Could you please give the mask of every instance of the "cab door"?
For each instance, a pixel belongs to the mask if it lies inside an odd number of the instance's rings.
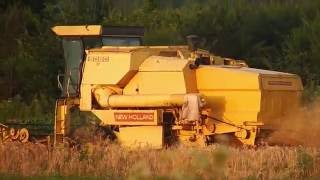
[[[63,44],[65,63],[65,69],[63,81],[63,84],[61,88],[62,90],[62,96],[65,97],[75,97],[79,95],[79,88],[81,72],[81,67],[84,56],[84,49],[82,41],[80,38],[65,38],[64,37],[62,45]]]

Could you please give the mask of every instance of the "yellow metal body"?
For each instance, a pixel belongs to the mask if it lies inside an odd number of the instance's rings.
[[[164,144],[163,131],[163,127],[161,126],[131,126],[127,127],[120,127],[118,132],[117,135],[119,142],[125,146],[132,148],[146,147],[153,148],[162,148]]]
[[[205,96],[207,103],[213,110],[212,112],[215,117],[232,121],[234,124],[241,125],[246,121],[253,122],[261,121],[270,123],[278,117],[282,115],[299,104],[299,99],[302,89],[302,85],[299,77],[295,75],[271,71],[260,70],[242,67],[243,68],[234,68],[216,67],[212,66],[210,67],[202,67],[197,70],[197,83],[199,92]]]
[[[101,35],[102,27],[99,25],[88,25],[86,26],[56,26],[52,28],[52,31],[58,36],[97,36]]]
[[[211,143],[216,135],[225,134],[244,144],[254,145],[261,130],[273,130],[278,128],[282,118],[287,111],[298,106],[303,88],[299,77],[293,74],[248,68],[244,61],[225,58],[215,56],[204,50],[189,51],[187,46],[145,46],[123,47],[106,46],[86,51],[86,57],[83,61],[80,87],[79,102],[71,101],[71,104],[78,104],[81,111],[89,111],[96,115],[101,121],[101,125],[114,127],[116,135],[121,143],[132,146],[147,144],[156,147],[161,147],[165,144],[168,137],[175,137],[181,142],[200,145]],[[67,134],[66,123],[68,103],[58,101],[56,113],[56,132]],[[98,33],[98,29],[92,28],[88,32],[79,27],[75,28],[55,27],[56,35],[67,36],[73,34],[85,35]],[[185,114],[199,112],[198,116],[193,119],[184,119]],[[195,106],[199,111],[193,111]],[[196,64],[204,60],[203,64]]]
[[[302,90],[303,90],[300,78],[298,76],[286,73],[262,70],[244,67],[219,67],[212,66],[208,67],[202,67],[197,70],[197,82],[199,93],[203,94],[206,98],[207,104],[212,110],[210,115],[238,126],[241,126],[247,129],[253,134],[257,129],[257,127],[262,128],[266,127],[274,129],[278,128],[279,120],[289,111],[298,107]],[[216,133],[224,133],[228,131],[228,129],[232,131],[232,128],[227,128],[227,125],[222,123],[216,122]],[[251,136],[253,139],[246,139],[244,143],[254,144],[254,140],[254,136]]]
[[[63,143],[66,142],[66,139],[65,139],[70,132],[70,109],[78,105],[79,105],[79,99],[77,98],[62,98],[64,99],[59,99],[56,101],[55,112],[55,118],[54,137],[54,142],[55,144],[59,143]]]

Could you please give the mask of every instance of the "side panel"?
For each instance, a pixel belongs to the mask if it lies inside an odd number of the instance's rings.
[[[258,114],[260,110],[260,106],[261,92],[257,90],[211,90],[200,90],[199,92],[205,96],[206,100],[206,106],[212,109],[212,115],[217,118],[238,125],[243,125],[244,121],[256,122],[257,120]]]
[[[178,94],[185,94],[186,92],[186,83],[185,81],[183,72],[138,72],[136,75],[129,83],[124,89],[124,94]]]
[[[119,140],[122,145],[127,146],[131,148],[141,147],[160,148],[164,147],[163,146],[163,139],[164,141],[163,134],[163,127],[161,126],[136,126],[132,127],[120,127],[119,129],[119,133],[116,134]]]
[[[299,107],[302,93],[301,91],[271,91],[263,90],[262,93],[261,111],[259,114],[259,120],[263,122],[267,125],[276,126],[280,123],[281,123],[281,118],[282,118],[291,113],[296,111]]]
[[[261,90],[262,94],[261,103],[261,110],[259,114],[259,121],[263,122],[271,128],[276,128],[281,123],[281,119],[287,115],[291,113],[296,111],[299,107],[303,88],[300,78],[298,76],[294,75],[279,76],[261,75],[260,79],[262,85]]]
[[[195,71],[188,68],[189,61],[175,57],[171,57],[151,56],[144,61],[139,68],[139,72],[133,78],[124,89],[124,94],[130,95],[135,94],[174,94],[197,93]]]
[[[234,68],[228,67],[228,68],[212,66],[200,66],[196,71],[197,85],[199,90],[255,90],[259,90],[260,86],[259,75],[258,73],[251,72],[241,71],[241,68]]]
[[[130,53],[113,53],[107,52],[105,53],[91,53],[87,56],[84,67],[82,83],[87,84],[114,84],[114,85],[118,83],[129,73],[130,69],[130,62],[131,60]]]
[[[197,86],[200,94],[204,95],[206,100],[206,106],[212,110],[212,115],[217,118],[238,125],[243,125],[245,121],[257,122],[257,117],[260,110],[260,103],[261,97],[259,77],[257,73],[249,72],[242,71],[241,68],[226,68],[215,66],[202,66],[196,70]]]

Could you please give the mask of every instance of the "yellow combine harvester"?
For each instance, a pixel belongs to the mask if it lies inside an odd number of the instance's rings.
[[[256,144],[258,139],[277,129],[284,115],[299,105],[300,96],[303,89],[300,78],[296,75],[287,73],[249,68],[244,61],[218,57],[211,54],[207,51],[196,49],[199,42],[195,36],[189,36],[190,46],[141,46],[141,39],[144,33],[142,28],[136,27],[102,27],[98,25],[88,26],[57,26],[52,28],[53,32],[58,36],[62,37],[66,64],[63,84],[58,75],[59,85],[63,93],[61,99],[57,99],[56,108],[55,131],[55,143],[63,142],[70,133],[70,108],[77,107],[82,111],[90,111],[101,120],[101,126],[110,126],[121,144],[132,147],[148,145],[157,148],[176,142],[200,146],[214,143],[219,135],[226,135],[236,142],[251,145]]]

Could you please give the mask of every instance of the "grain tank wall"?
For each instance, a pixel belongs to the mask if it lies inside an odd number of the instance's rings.
[[[242,125],[244,121],[257,121],[258,114],[260,110],[261,92],[259,88],[260,87],[259,80],[259,74],[250,72],[242,71],[240,67],[231,67],[207,66],[203,66],[198,68],[196,72],[197,84],[199,92],[205,96],[208,107],[212,109],[212,116],[228,122],[232,122],[233,124]]]
[[[261,87],[262,96],[261,101],[261,109],[258,118],[259,121],[263,121],[266,125],[270,125],[276,127],[281,122],[281,118],[292,113],[296,111],[299,106],[303,88],[300,78],[298,76],[290,74],[286,74],[264,74],[260,75]]]
[[[206,97],[208,107],[212,108],[212,115],[217,118],[233,123],[237,125],[242,125],[246,122],[262,122],[266,125],[273,125],[291,109],[289,108],[298,107],[302,89],[301,81],[298,76],[292,74],[242,67],[210,66],[202,66],[196,71],[198,91]]]

